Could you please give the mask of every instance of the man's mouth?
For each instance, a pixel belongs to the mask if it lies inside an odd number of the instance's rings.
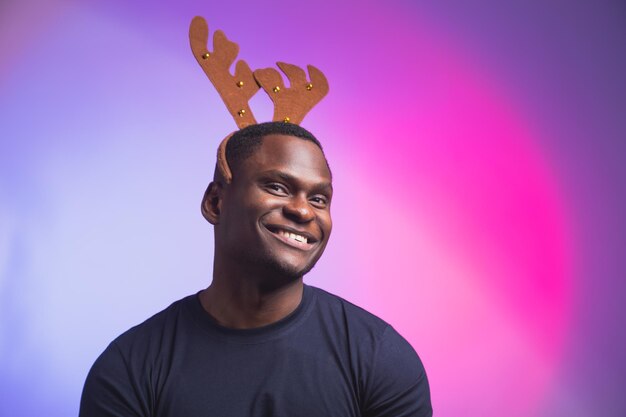
[[[309,249],[319,240],[308,233],[299,231],[286,227],[274,225],[264,225],[275,237],[291,246],[301,249]]]
[[[277,233],[281,236],[300,242],[304,243],[308,243],[308,238],[304,236],[297,234],[288,232],[284,230],[279,230]]]

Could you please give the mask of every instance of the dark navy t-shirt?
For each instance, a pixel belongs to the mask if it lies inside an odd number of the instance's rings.
[[[85,383],[80,409],[80,417],[118,416],[191,417],[271,417],[432,416],[428,383],[422,363],[411,346],[387,323],[351,303],[317,288],[305,285],[301,303],[295,311],[280,321],[260,328],[242,330],[225,328],[219,325],[203,310],[197,294],[179,300],[163,311],[123,334],[110,344],[93,365]]]

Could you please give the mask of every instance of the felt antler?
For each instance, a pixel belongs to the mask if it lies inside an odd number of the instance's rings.
[[[230,72],[230,68],[238,55],[239,47],[236,43],[229,41],[224,33],[220,30],[215,31],[213,39],[214,51],[209,52],[207,48],[208,36],[208,26],[204,18],[196,15],[190,25],[189,34],[191,49],[198,62],[218,92],[239,128],[252,124],[257,124],[248,104],[251,97],[258,91],[259,87],[255,81],[251,70],[245,61],[239,60],[236,65],[234,77]]]
[[[278,71],[272,68],[254,70],[254,77],[258,83],[270,97],[274,104],[274,112],[273,121],[281,121],[299,124],[307,113],[328,93],[329,89],[327,79],[321,71],[311,65],[307,66],[311,82],[307,81],[304,70],[294,65],[278,62],[278,66],[287,77],[290,84],[289,88],[285,87],[282,77]]]
[[[198,62],[216,89],[240,129],[256,122],[248,103],[251,97],[258,91],[259,87],[254,78],[251,70],[246,62],[242,60],[238,61],[235,68],[235,76],[231,75],[229,70],[238,55],[239,47],[236,43],[229,41],[224,33],[220,30],[215,31],[213,39],[214,52],[209,52],[207,48],[208,36],[208,26],[204,18],[197,16],[192,19],[189,30],[190,43],[192,51]],[[232,134],[220,143],[217,154],[217,167],[227,183],[232,182],[232,173],[228,165],[226,157],[226,145]]]

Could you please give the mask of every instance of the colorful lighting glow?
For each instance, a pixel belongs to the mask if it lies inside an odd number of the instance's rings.
[[[7,45],[0,66],[0,390],[4,392],[0,415],[76,415],[83,380],[93,360],[113,337],[176,300],[209,284],[213,234],[198,212],[199,199],[212,174],[216,143],[236,127],[189,52],[185,31],[193,14],[207,17],[211,31],[220,28],[240,44],[240,55],[254,68],[271,66],[274,60],[319,66],[329,77],[332,92],[302,123],[322,140],[335,177],[334,229],[328,251],[306,281],[349,299],[388,320],[412,343],[426,364],[436,416],[517,416],[624,415],[626,404],[620,392],[626,373],[620,347],[626,348],[624,332],[603,339],[626,310],[614,300],[625,289],[621,279],[626,269],[617,259],[623,241],[625,200],[615,196],[626,173],[618,158],[625,128],[616,122],[624,104],[623,85],[612,85],[626,67],[621,40],[624,33],[607,6],[593,11],[572,5],[568,15],[535,1],[522,9],[468,8],[455,1],[428,6],[401,2],[325,2],[301,13],[284,0],[266,9],[255,3],[223,3],[217,9],[190,4],[58,1],[33,8],[31,2],[11,3],[0,18],[0,37]],[[601,44],[607,52],[576,66],[558,60],[540,70],[501,62],[516,57],[510,51],[522,45],[544,58],[573,40],[586,52]],[[598,89],[564,99],[554,83],[580,87],[590,73]],[[251,104],[261,119],[270,117],[269,101],[258,95]],[[546,40],[524,30],[532,22],[553,35]],[[600,132],[589,152],[584,129]],[[495,26],[512,45],[504,47],[492,34]],[[565,20],[556,24],[537,11],[557,14]],[[597,20],[610,34],[597,38]],[[601,112],[587,112],[594,102],[604,103]],[[579,113],[589,118],[572,120]]]

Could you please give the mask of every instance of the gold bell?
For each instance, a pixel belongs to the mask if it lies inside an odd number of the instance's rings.
[[[280,87],[279,86],[275,86],[273,89],[273,92],[278,93],[280,91]]]
[[[311,89],[312,91],[313,86],[313,85],[314,84],[310,83],[306,85],[306,90],[310,91]]]
[[[246,112],[245,109],[242,109],[238,111],[238,115],[241,117],[243,117],[244,116]]]
[[[208,59],[210,56],[211,55],[207,52],[202,55],[202,59]]]
[[[237,87],[241,87],[240,88],[244,85],[243,81],[239,81],[236,83]]]

